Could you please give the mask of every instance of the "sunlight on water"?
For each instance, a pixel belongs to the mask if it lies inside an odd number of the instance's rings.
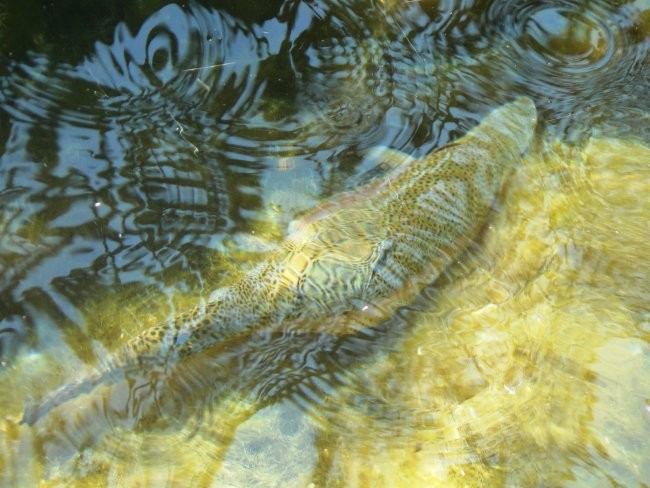
[[[506,206],[491,224],[469,274],[445,285],[436,295],[431,311],[411,315],[414,326],[402,346],[384,361],[364,369],[364,381],[371,385],[373,398],[388,409],[375,419],[352,404],[343,392],[344,411],[339,404],[329,420],[335,433],[330,435],[333,455],[323,477],[355,485],[475,486],[510,484],[519,485],[605,484],[611,475],[626,485],[648,478],[649,443],[637,435],[650,427],[647,406],[650,382],[644,372],[650,364],[646,305],[650,292],[647,284],[650,268],[646,255],[650,206],[641,196],[650,191],[650,147],[614,140],[592,140],[582,153],[557,144],[531,156],[515,173],[505,197]]]
[[[302,2],[289,0],[214,7],[136,1],[125,18],[99,2],[84,20],[83,11],[62,14],[0,0],[0,486],[564,486],[639,485],[650,480],[650,285],[650,112],[649,97],[650,8],[644,0],[614,2],[328,1]],[[376,148],[387,146],[417,159],[464,135],[489,112],[519,95],[531,96],[538,108],[539,125],[532,149],[510,175],[477,242],[411,303],[374,328],[343,336],[321,328],[297,333],[268,329],[208,349],[177,364],[155,363],[65,402],[32,426],[18,424],[24,408],[63,384],[104,365],[126,340],[206,301],[215,289],[235,283],[279,246],[295,220],[323,201],[382,177],[404,161]],[[360,253],[353,245],[340,246],[348,254]],[[57,25],[60,17],[76,27]]]
[[[4,435],[15,439],[15,450],[44,449],[50,459],[64,462],[47,474],[53,487],[73,476],[89,484],[157,484],[171,478],[197,483],[305,486],[309,484],[359,486],[452,486],[518,484],[600,484],[612,476],[630,485],[649,476],[646,460],[650,453],[648,415],[650,350],[647,343],[650,264],[646,257],[648,202],[635,196],[650,192],[650,147],[619,140],[592,139],[582,151],[558,143],[542,146],[517,168],[502,198],[501,209],[464,265],[469,271],[454,269],[441,285],[427,292],[429,304],[405,312],[408,330],[397,343],[363,361],[346,382],[307,414],[284,402],[258,411],[254,399],[233,395],[221,396],[199,422],[154,421],[155,430],[134,430],[109,416],[105,425],[86,398],[69,408],[86,410],[70,416],[65,412],[37,429],[38,437],[5,423]],[[75,453],[87,441],[76,435],[97,436],[97,446]],[[208,359],[197,361],[201,373],[184,368],[189,377],[204,375]],[[101,306],[108,321],[118,306],[108,301]],[[119,389],[104,400],[121,405]]]

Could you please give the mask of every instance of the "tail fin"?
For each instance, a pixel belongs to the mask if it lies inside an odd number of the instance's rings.
[[[36,403],[25,408],[20,424],[33,425],[40,419],[46,415],[55,408],[83,394],[89,393],[92,389],[100,383],[110,384],[116,380],[117,375],[110,372],[97,370],[73,382],[65,384],[56,390],[48,394]]]

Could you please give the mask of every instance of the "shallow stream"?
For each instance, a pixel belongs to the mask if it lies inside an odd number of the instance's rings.
[[[75,2],[3,1],[0,9],[0,486],[311,486],[642,486],[650,482],[650,23],[649,1],[265,0],[166,3],[160,0]],[[540,119],[533,147],[509,177],[483,232],[471,248],[414,302],[377,328],[351,335],[312,334],[268,337],[227,353],[208,351],[181,364],[171,376],[159,371],[102,388],[59,407],[32,427],[18,424],[24,406],[103,361],[130,337],[206,299],[215,288],[233,282],[281,243],[292,220],[325,199],[356,188],[388,171],[373,148],[383,145],[419,158],[466,133],[492,109],[522,94],[534,99]]]

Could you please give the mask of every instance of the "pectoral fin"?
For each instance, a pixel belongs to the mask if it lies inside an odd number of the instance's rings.
[[[411,156],[398,150],[396,150],[382,145],[378,145],[373,147],[366,152],[365,158],[376,163],[376,165],[382,165],[389,169],[393,169],[409,163],[414,158]]]

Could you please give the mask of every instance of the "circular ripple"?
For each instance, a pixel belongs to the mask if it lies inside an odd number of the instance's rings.
[[[505,12],[502,3],[495,3],[492,10],[488,12],[489,22],[500,18],[507,24],[505,29],[512,30],[515,40],[512,44],[513,57],[511,62],[522,68],[521,72],[527,72],[538,78],[537,82],[557,87],[576,88],[576,84],[593,82],[594,78],[606,74],[608,69],[620,61],[624,40],[622,31],[609,20],[611,13],[595,6],[587,12],[571,4],[557,2],[557,3],[532,4]]]
[[[557,0],[552,2],[494,2],[485,13],[483,24],[490,26],[491,34],[505,35],[507,40],[503,50],[494,60],[498,69],[513,73],[517,86],[534,96],[545,110],[554,114],[546,119],[551,123],[564,119],[559,125],[581,121],[590,125],[596,120],[610,118],[612,103],[616,102],[618,111],[627,85],[641,73],[648,57],[648,45],[632,37],[636,14],[633,6],[616,7],[603,1],[589,2],[588,8],[575,3]]]

